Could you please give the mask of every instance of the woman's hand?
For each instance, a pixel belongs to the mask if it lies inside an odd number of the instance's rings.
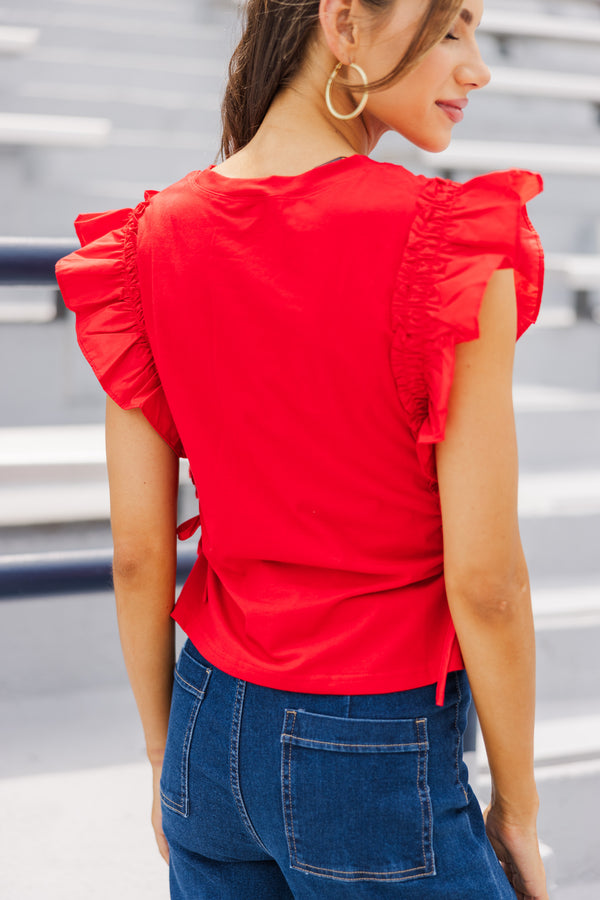
[[[507,820],[493,803],[484,812],[487,835],[498,858],[519,900],[548,900],[544,867],[540,856],[538,839],[535,824],[527,825],[516,824]]]
[[[152,769],[153,777],[153,796],[151,821],[159,851],[164,860],[169,864],[169,850],[162,826],[162,812],[160,796],[160,787],[161,765],[153,765]]]

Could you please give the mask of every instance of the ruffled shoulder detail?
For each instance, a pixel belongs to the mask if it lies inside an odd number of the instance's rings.
[[[453,377],[456,343],[477,339],[479,333],[478,314],[488,281],[497,268],[514,268],[518,310],[517,339],[536,320],[541,300],[544,268],[540,240],[527,215],[525,204],[542,190],[542,178],[536,174],[516,169],[482,176],[461,184],[438,178],[428,180],[421,194],[398,275],[392,305],[393,336],[391,362],[399,397],[417,442],[417,452],[431,488],[437,490],[434,444],[444,439],[449,395]]]
[[[78,217],[74,225],[83,248],[58,261],[56,268],[57,279],[65,304],[76,313],[76,328],[79,345],[106,393],[123,409],[139,408],[154,428],[173,450],[182,458],[185,454],[162,387],[146,331],[137,268],[137,239],[139,222],[155,192],[146,192],[144,201],[133,209],[124,209],[97,214],[85,214]]]

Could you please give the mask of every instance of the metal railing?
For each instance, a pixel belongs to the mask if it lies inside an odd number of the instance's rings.
[[[78,242],[71,238],[37,238],[15,237],[0,237],[0,285],[46,286],[57,287],[54,270],[57,260],[79,248]]]
[[[44,287],[53,289],[44,310],[43,323],[51,322],[61,318],[66,314],[66,309],[56,282],[54,270],[57,260],[78,248],[78,243],[72,238],[44,238],[0,237],[0,287]],[[23,302],[23,315],[11,316],[10,320],[28,323],[39,322],[38,317],[31,315],[32,311],[27,309],[28,304]]]
[[[68,550],[36,553],[8,554],[0,555],[0,600],[28,598],[112,590],[112,548],[102,549]],[[196,553],[187,548],[181,548],[178,553],[177,568],[177,582],[182,583],[189,573],[196,559]]]

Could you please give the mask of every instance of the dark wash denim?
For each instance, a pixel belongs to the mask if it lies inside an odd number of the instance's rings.
[[[468,784],[468,772],[462,760],[462,740],[471,695],[464,672],[449,675],[444,707],[435,707],[435,685],[397,693],[349,696],[305,694],[273,690],[235,679],[210,665],[188,640],[177,665],[168,738],[161,783],[164,829],[170,848],[170,879],[172,900],[322,900],[353,898],[402,898],[406,900],[514,900],[515,896],[486,838],[480,808]]]

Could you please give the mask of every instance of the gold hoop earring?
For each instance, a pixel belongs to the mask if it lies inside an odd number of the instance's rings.
[[[364,91],[361,99],[354,111],[348,114],[341,114],[334,108],[331,99],[331,90],[333,83],[343,64],[339,62],[334,69],[329,77],[325,91],[325,99],[327,107],[332,116],[340,120],[349,120],[358,116],[363,110],[367,102],[368,96],[368,91]],[[368,79],[363,69],[356,64],[351,62],[348,66],[358,72],[365,86],[368,84]]]

